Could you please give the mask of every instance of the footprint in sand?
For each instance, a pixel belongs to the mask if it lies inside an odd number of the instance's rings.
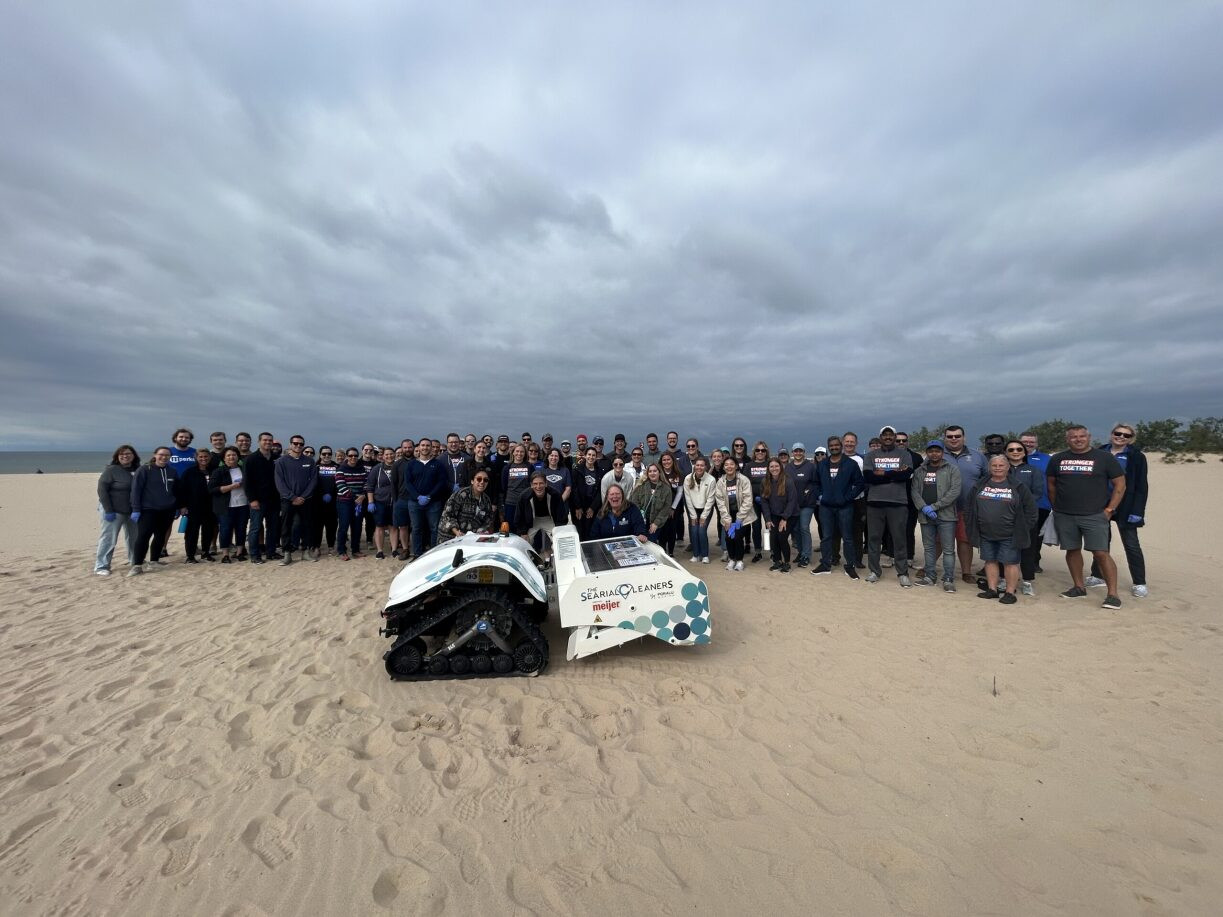
[[[194,864],[199,837],[199,830],[195,822],[189,819],[178,823],[169,829],[162,837],[162,843],[168,847],[169,854],[161,870],[161,875],[169,877],[177,875],[191,868]]]
[[[127,770],[120,774],[118,778],[110,783],[110,791],[119,801],[122,807],[129,808],[146,805],[150,801],[150,797],[138,781],[138,770]]]
[[[269,868],[274,869],[297,854],[297,847],[290,835],[287,823],[276,815],[255,817],[248,825],[242,836],[243,841]]]
[[[453,825],[445,825],[442,829],[442,843],[459,862],[460,874],[464,882],[470,884],[485,880],[491,873],[491,864],[482,850],[482,842],[480,836],[471,830]]]

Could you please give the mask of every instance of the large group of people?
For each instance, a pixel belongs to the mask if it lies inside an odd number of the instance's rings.
[[[709,564],[715,547],[730,573],[762,561],[767,544],[773,572],[790,573],[794,564],[819,577],[839,568],[850,578],[877,584],[890,566],[901,587],[938,585],[953,594],[958,580],[978,586],[978,597],[1012,604],[1034,594],[1043,543],[1062,547],[1073,584],[1061,596],[1081,599],[1092,586],[1105,588],[1104,608],[1120,608],[1117,567],[1109,552],[1114,524],[1122,541],[1136,598],[1148,594],[1139,532],[1146,513],[1147,463],[1130,424],[1115,424],[1106,447],[1094,447],[1086,427],[1070,427],[1064,451],[1048,455],[1030,430],[1011,440],[991,433],[980,451],[970,447],[963,427],[949,426],[919,452],[910,448],[907,434],[887,424],[860,454],[858,434],[832,435],[809,456],[802,441],[773,453],[764,441],[739,437],[705,455],[698,438],[650,433],[632,449],[623,433],[614,435],[609,453],[601,436],[535,442],[529,432],[513,443],[507,434],[402,440],[398,446],[309,446],[302,435],[289,436],[287,450],[269,433],[211,434],[209,448],[193,448],[194,434],[182,427],[143,464],[134,446],[120,444],[98,482],[101,529],[94,572],[109,576],[118,535],[123,532],[132,577],[168,561],[168,541],[178,519],[187,564],[319,560],[325,550],[345,562],[365,555],[409,561],[444,540],[470,532],[512,531],[547,552],[554,527],[573,523],[584,540],[623,537],[655,542],[671,556],[685,543],[692,563]],[[1085,574],[1083,550],[1092,555],[1091,571]],[[972,573],[974,550],[983,566]]]

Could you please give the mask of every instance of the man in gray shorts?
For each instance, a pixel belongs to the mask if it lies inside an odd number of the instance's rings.
[[[1069,449],[1051,457],[1046,471],[1049,497],[1055,516],[1055,527],[1074,585],[1060,595],[1065,598],[1086,597],[1082,552],[1084,548],[1092,553],[1106,582],[1107,595],[1101,607],[1115,609],[1121,606],[1117,593],[1117,568],[1109,553],[1109,523],[1125,492],[1125,472],[1110,451],[1091,448],[1090,432],[1084,426],[1071,426],[1065,434]]]

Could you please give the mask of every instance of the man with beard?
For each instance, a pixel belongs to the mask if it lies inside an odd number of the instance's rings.
[[[310,514],[312,496],[317,485],[317,469],[314,461],[303,455],[304,438],[294,434],[290,439],[289,450],[274,465],[274,479],[280,499],[280,508],[283,557],[280,562],[281,567],[293,563],[293,555],[301,543],[303,560],[305,559],[310,540],[312,521]],[[317,553],[313,559],[318,560]]]
[[[890,531],[895,553],[894,558],[899,584],[906,588],[912,585],[907,574],[908,559],[904,551],[905,545],[904,527],[909,499],[909,485],[913,472],[913,463],[908,451],[896,448],[896,430],[888,424],[879,431],[880,449],[870,451],[864,459],[863,474],[869,486],[867,497],[868,559],[869,571],[866,582],[877,582],[881,575],[880,557],[884,530]]]
[[[966,529],[966,514],[972,492],[979,480],[989,475],[985,457],[979,452],[968,447],[964,427],[952,424],[944,429],[943,441],[947,460],[956,464],[961,474],[961,489],[957,504],[957,525],[956,534],[958,558],[960,563],[961,577],[964,582],[975,584],[976,579],[972,572],[972,562],[973,548]]]
[[[263,551],[265,546],[268,559],[281,559],[281,555],[276,551],[280,532],[280,498],[275,479],[275,462],[272,455],[272,446],[274,439],[271,433],[263,432],[258,436],[258,449],[248,456],[243,467],[244,475],[244,490],[250,505],[250,525],[248,531],[248,547],[251,563],[257,565],[264,563]]]
[[[852,457],[844,454],[842,439],[834,435],[828,438],[828,457],[816,463],[810,500],[817,505],[822,524],[820,564],[812,571],[812,575],[827,575],[835,564],[837,541],[842,541],[844,554],[844,572],[852,579],[858,579],[858,556],[854,525],[855,503],[863,491],[864,483],[861,469]]]

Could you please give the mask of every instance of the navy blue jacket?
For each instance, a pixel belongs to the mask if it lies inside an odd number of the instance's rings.
[[[855,460],[847,456],[842,456],[835,480],[830,473],[831,466],[828,459],[816,463],[816,473],[810,493],[812,500],[830,508],[839,508],[852,505],[854,501],[863,491],[865,484],[862,472]]]
[[[647,534],[647,528],[644,518],[636,505],[627,503],[621,516],[617,518],[609,509],[607,513],[601,517],[596,516],[592,521],[588,540],[593,540]]]
[[[427,496],[434,500],[446,500],[451,492],[451,487],[448,470],[441,461],[435,459],[423,463],[418,460],[412,459],[402,469],[399,477],[400,485],[399,497],[415,502],[419,496]]]

